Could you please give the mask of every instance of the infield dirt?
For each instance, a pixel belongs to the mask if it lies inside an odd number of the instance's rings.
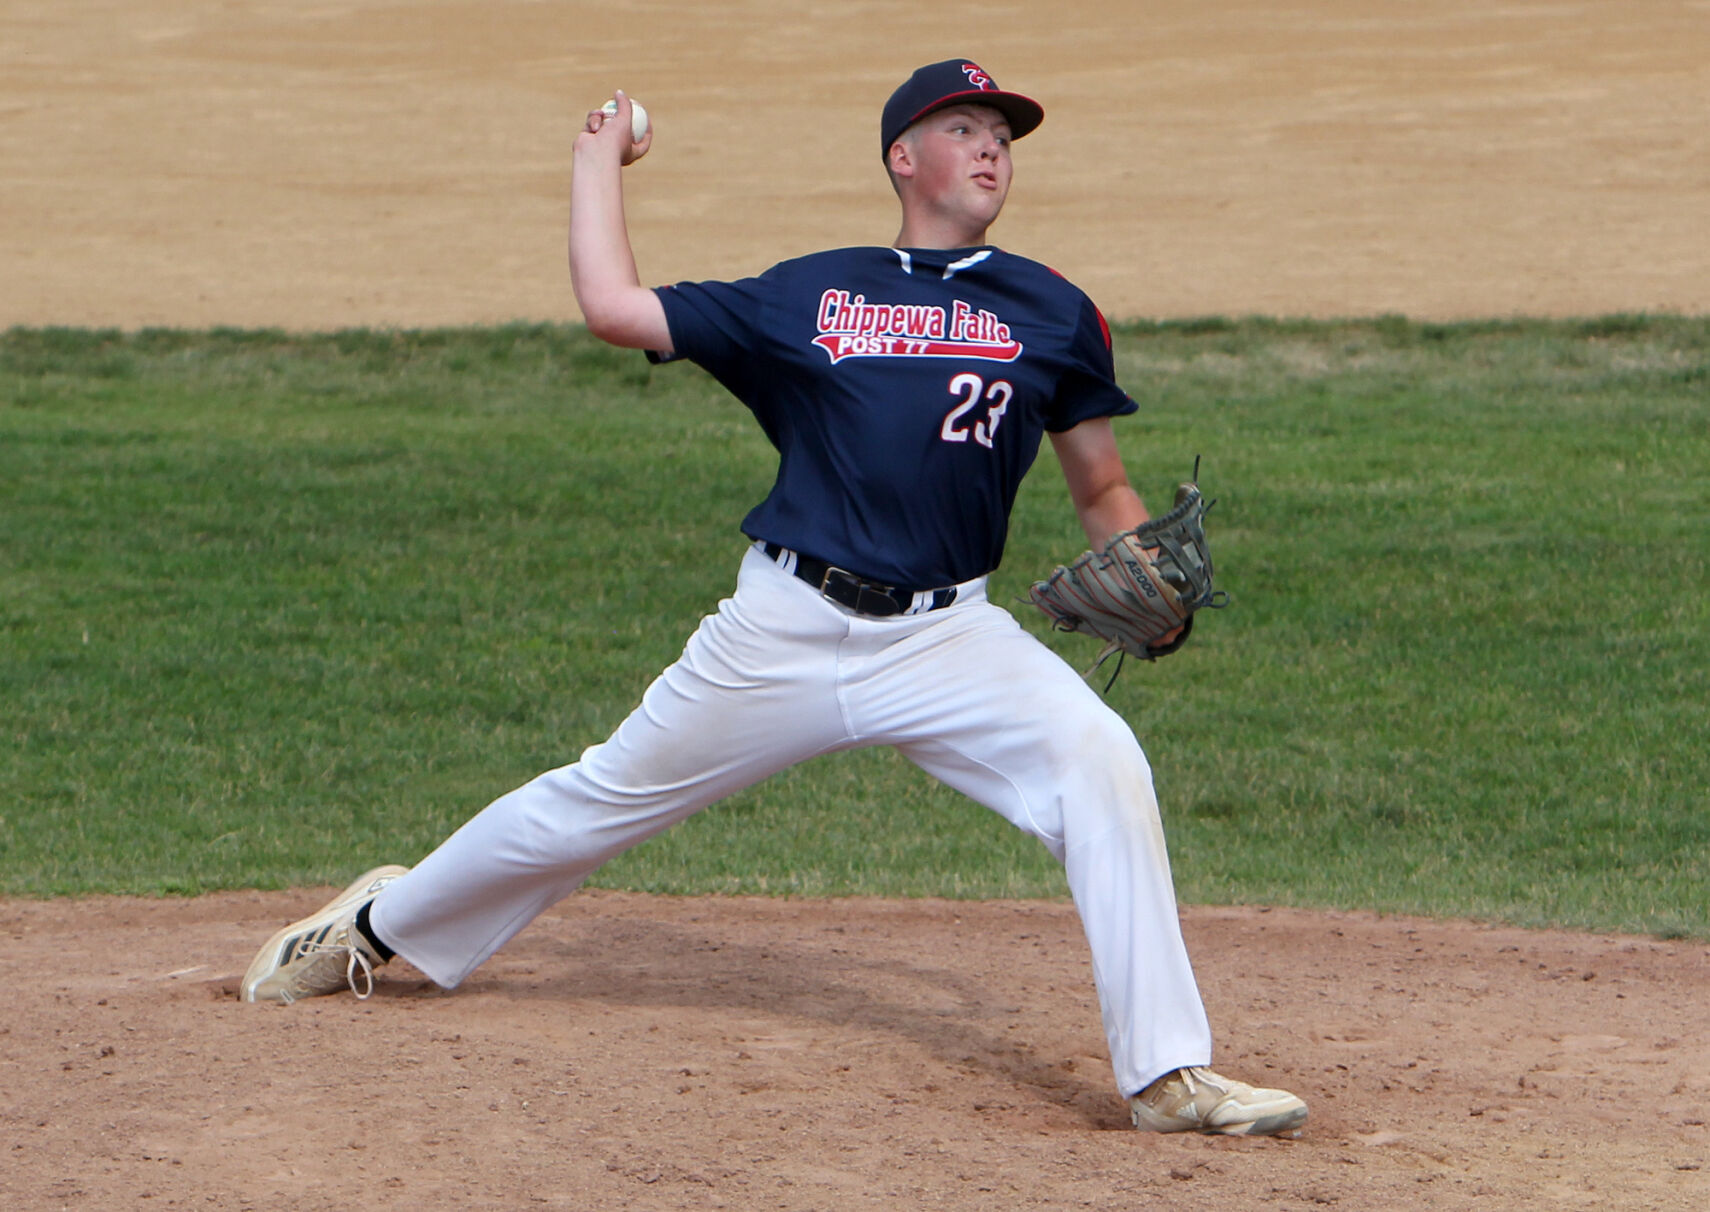
[[[1432,318],[1710,308],[1710,0],[1539,2],[1312,0],[1055,6],[1044,24],[1029,5],[847,3],[209,2],[15,0],[0,11],[0,324],[407,326],[576,318],[562,264],[569,143],[583,113],[621,85],[650,105],[660,142],[628,179],[633,231],[645,280],[737,276],[820,246],[887,242],[895,231],[873,131],[884,94],[913,65],[963,52],[1047,106],[1047,124],[1018,147],[1018,185],[996,239],[1064,270],[1115,316],[1406,314]],[[1371,915],[1186,907],[1183,918],[1228,1072],[1305,1095],[1314,1118],[1295,1142],[1136,1135],[1112,1089],[1079,925],[1066,904],[573,897],[451,994],[394,969],[368,1003],[341,996],[286,1008],[238,1004],[236,979],[263,938],[326,895],[308,890],[169,901],[0,902],[6,1012],[0,1020],[0,1207],[71,1208],[1205,1209],[1705,1209],[1710,1200],[1710,949],[1702,943],[1522,930]]]

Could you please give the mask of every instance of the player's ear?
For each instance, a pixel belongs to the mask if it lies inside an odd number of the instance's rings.
[[[915,167],[912,156],[912,148],[908,140],[900,138],[892,143],[887,154],[887,165],[893,177],[905,178],[914,176]]]

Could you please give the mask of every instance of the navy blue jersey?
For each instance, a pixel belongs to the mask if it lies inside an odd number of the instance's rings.
[[[1001,561],[1011,506],[1046,431],[1064,431],[1087,419],[1133,412],[1136,406],[1115,382],[1107,327],[1086,294],[1043,265],[993,248],[929,251],[863,247],[824,252],[779,264],[759,277],[733,282],[684,283],[659,289],[676,353],[704,367],[751,410],[781,457],[772,492],[742,522],[746,535],[797,550],[877,581],[916,589],[955,584],[988,573]]]

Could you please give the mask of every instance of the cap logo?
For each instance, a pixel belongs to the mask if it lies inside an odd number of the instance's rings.
[[[966,63],[961,65],[961,70],[975,87],[981,90],[995,90],[996,86],[988,74],[976,64]]]

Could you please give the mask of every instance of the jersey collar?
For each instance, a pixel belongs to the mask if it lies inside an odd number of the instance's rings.
[[[908,274],[934,274],[947,281],[958,273],[981,263],[998,251],[995,246],[981,246],[967,249],[909,249],[892,247],[891,251],[898,257],[901,269]]]

